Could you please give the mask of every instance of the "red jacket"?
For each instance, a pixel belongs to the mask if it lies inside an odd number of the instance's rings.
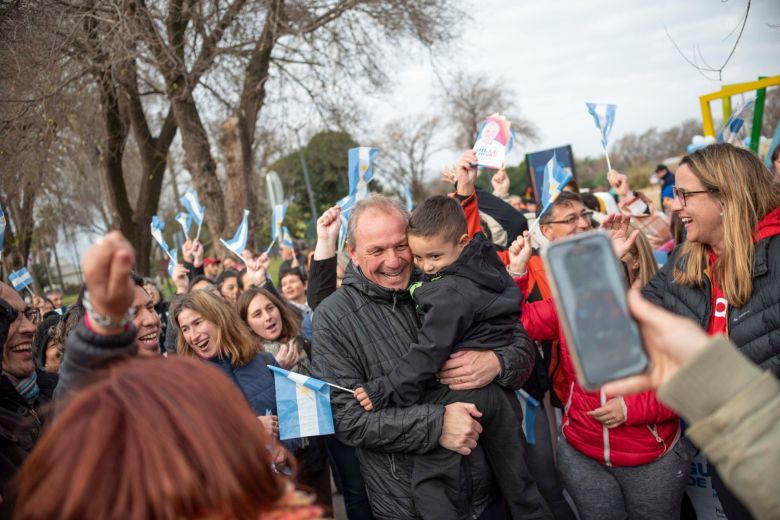
[[[672,448],[680,435],[679,419],[675,413],[658,402],[653,391],[624,397],[627,421],[620,426],[610,429],[586,414],[602,405],[602,396],[597,392],[588,392],[579,386],[564,335],[560,327],[555,305],[552,299],[528,303],[523,299],[521,321],[532,340],[560,340],[562,362],[560,370],[568,386],[564,401],[564,412],[562,432],[569,444],[585,455],[603,464],[611,466],[637,466],[649,463],[659,458]],[[522,291],[527,294],[528,274],[515,280]],[[604,396],[603,403],[610,397]]]

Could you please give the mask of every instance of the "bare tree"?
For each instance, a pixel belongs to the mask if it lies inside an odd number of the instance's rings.
[[[378,88],[386,83],[383,60],[389,51],[383,43],[391,38],[396,44],[391,51],[399,51],[404,40],[418,42],[430,47],[451,37],[447,29],[459,14],[448,0],[421,2],[402,0],[379,2],[368,0],[323,0],[312,2],[273,0],[246,0],[220,1],[210,4],[177,0],[155,2],[129,1],[133,23],[148,55],[143,54],[164,79],[166,96],[170,99],[181,134],[188,167],[203,201],[208,206],[207,221],[213,234],[218,235],[237,223],[242,205],[253,211],[256,203],[251,187],[255,165],[255,139],[260,118],[270,88],[274,88],[283,105],[295,100],[311,102],[323,119],[339,111],[334,109],[351,100],[353,86]],[[200,86],[221,105],[233,120],[222,126],[221,143],[231,159],[224,172],[228,179],[241,176],[239,182],[228,181],[228,186],[242,186],[243,200],[228,200],[219,175],[204,115],[204,102],[198,103],[196,89]],[[234,154],[236,140],[240,145],[240,163]],[[231,88],[237,83],[224,78],[238,79],[239,89]]]
[[[435,144],[441,120],[438,116],[421,117],[417,116],[406,118],[396,119],[385,126],[381,139],[383,152],[381,156],[379,169],[387,185],[400,193],[402,185],[407,184],[411,187],[413,201],[423,201],[428,195],[425,179],[430,156],[443,148]]]
[[[482,121],[488,116],[498,111],[512,122],[512,127],[518,139],[524,139],[532,142],[538,140],[538,134],[535,126],[530,121],[519,114],[519,108],[515,102],[516,94],[505,86],[505,82],[499,78],[491,79],[476,75],[456,75],[450,88],[445,92],[444,102],[449,119],[455,130],[454,143],[458,149],[466,149],[472,147],[476,139],[477,132]]]

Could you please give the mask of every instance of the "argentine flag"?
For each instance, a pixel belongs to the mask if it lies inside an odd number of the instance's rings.
[[[170,253],[169,257],[168,270],[169,276],[173,277],[173,272],[174,268],[177,264],[176,257],[177,259],[177,248],[173,248]]]
[[[22,268],[14,272],[10,273],[9,278],[15,290],[19,292],[31,285],[33,280],[31,275],[26,267],[22,267]]]
[[[572,177],[571,173],[563,169],[557,161],[555,154],[552,155],[554,156],[550,159],[545,167],[541,197],[542,209],[537,218],[541,219],[542,215],[546,212]]]
[[[371,164],[380,150],[378,148],[364,147],[359,147],[348,150],[348,169],[349,195],[355,195],[358,201],[366,197],[368,193],[367,184],[373,177],[373,172]]]
[[[335,431],[330,403],[330,386],[325,382],[273,366],[267,365],[274,375],[280,440],[331,434]]]
[[[192,219],[198,226],[202,225],[205,212],[205,207],[200,205],[197,193],[194,189],[190,189],[180,198],[180,202]]]
[[[288,208],[288,203],[286,203],[275,205],[272,210],[272,217],[271,240],[272,244],[282,237],[282,224]]]
[[[283,225],[282,230],[282,237],[281,244],[286,247],[294,249],[294,243],[292,238],[287,227]]]
[[[248,219],[250,212],[244,208],[242,221],[237,230],[234,236],[231,240],[227,241],[220,239],[220,242],[227,248],[240,257],[246,246],[248,235]]]
[[[351,194],[338,201],[337,204],[341,209],[340,219],[341,223],[338,241],[338,251],[342,250],[346,238],[348,226],[348,221],[351,213],[357,201],[356,194]]]
[[[181,226],[186,237],[189,241],[189,231],[191,227],[193,219],[189,213],[184,212],[180,212],[176,215],[175,219]]]
[[[406,210],[411,212],[414,206],[411,188],[409,184],[405,183],[403,186],[403,190],[404,194]]]
[[[746,113],[753,105],[755,101],[755,98],[749,100],[734,111],[732,113],[727,121],[718,133],[716,138],[716,142],[721,143],[733,143],[738,139],[745,122]]]
[[[170,259],[171,259],[175,262],[175,258],[172,254],[162,234],[165,226],[164,222],[157,216],[153,215],[151,223],[151,233],[160,246]]]
[[[5,215],[1,206],[0,207],[0,249],[1,251],[4,241],[4,232],[6,228],[7,222]]]
[[[616,108],[616,105],[612,104],[608,104],[586,103],[589,112],[593,118],[597,127],[601,133],[601,142],[604,149],[606,150],[608,142],[608,138],[612,128],[614,120]]]

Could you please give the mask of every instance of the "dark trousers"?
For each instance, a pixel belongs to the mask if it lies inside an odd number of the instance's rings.
[[[526,458],[529,469],[546,503],[556,520],[577,520],[575,515],[563,494],[564,487],[554,457],[553,441],[543,399],[538,409],[534,426],[536,444],[528,444],[526,448]]]
[[[330,458],[335,478],[343,496],[345,508],[348,520],[374,520],[371,511],[355,448],[344,444],[337,440],[334,435],[325,437],[326,447]]]
[[[521,410],[513,393],[493,383],[480,389],[464,391],[451,391],[446,385],[428,392],[422,402],[448,405],[457,402],[473,403],[482,414],[480,421],[483,428],[479,441],[487,457],[494,479],[498,484],[510,514],[515,519],[552,518],[526,465],[525,456],[526,441],[521,426]],[[462,502],[469,497],[459,496],[461,488],[461,464],[463,456],[440,446],[432,451],[415,456],[412,478],[412,490],[415,507],[423,519],[459,518],[459,513],[467,509]]]

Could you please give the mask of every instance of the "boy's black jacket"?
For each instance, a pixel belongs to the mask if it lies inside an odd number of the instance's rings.
[[[522,331],[519,319],[522,294],[498,257],[492,244],[482,233],[478,233],[469,243],[455,262],[430,279],[413,289],[413,297],[422,315],[422,324],[418,336],[418,341],[387,376],[365,383],[364,388],[376,409],[391,406],[407,406],[418,402],[441,367],[453,351],[468,349],[493,349],[510,345]]]

